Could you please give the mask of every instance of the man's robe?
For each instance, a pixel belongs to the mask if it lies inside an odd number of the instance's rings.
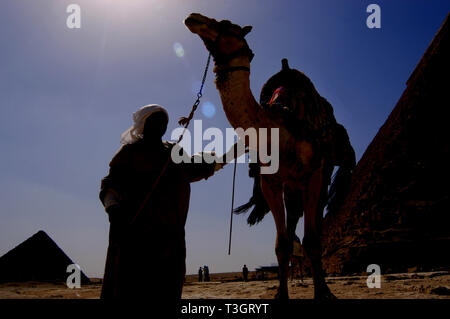
[[[185,238],[185,224],[190,200],[190,183],[211,176],[214,172],[215,164],[199,163],[184,163],[176,164],[170,160],[168,167],[160,179],[149,200],[133,225],[129,226],[138,209],[160,173],[170,154],[173,144],[164,142],[159,149],[152,149],[141,140],[133,144],[124,145],[111,160],[109,174],[102,180],[100,198],[103,204],[108,191],[117,193],[121,215],[111,221],[108,247],[101,298],[147,298],[180,299],[185,275],[185,259],[186,255]]]

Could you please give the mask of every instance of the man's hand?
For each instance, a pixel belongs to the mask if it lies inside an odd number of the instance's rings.
[[[217,171],[221,169],[227,164],[228,164],[227,159],[232,158],[233,160],[237,160],[237,158],[244,154],[249,152],[248,148],[244,147],[240,148],[238,147],[238,143],[235,143],[230,149],[227,153],[223,154],[220,162],[216,162],[214,169],[214,171]]]
[[[225,162],[221,162],[223,163],[215,163],[214,171],[216,172],[217,171],[221,169],[228,163]]]

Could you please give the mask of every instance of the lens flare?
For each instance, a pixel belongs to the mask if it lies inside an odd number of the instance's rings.
[[[182,58],[184,57],[184,52],[185,54],[183,47],[180,43],[176,42],[175,44],[174,42],[173,48],[175,53],[177,57]]]
[[[214,104],[208,101],[204,103],[203,102],[201,109],[202,114],[206,117],[208,118],[212,118],[215,114],[216,112],[216,108]]]

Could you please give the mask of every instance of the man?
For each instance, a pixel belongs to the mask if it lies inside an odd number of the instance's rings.
[[[169,118],[166,110],[158,105],[146,105],[133,114],[134,125],[122,134],[122,144],[124,144],[111,161],[109,173],[101,182],[100,198],[109,216],[110,224],[109,242],[101,298],[105,299],[118,298],[146,298],[172,300],[180,300],[185,274],[185,261],[186,253],[184,228],[188,210],[190,195],[190,183],[209,177],[225,164],[211,163],[185,163],[175,164],[170,157],[173,143],[163,142],[162,137],[166,130]],[[160,178],[137,218],[136,215],[159,175]],[[157,274],[162,264],[169,276],[161,276]],[[166,170],[161,174],[166,161],[169,160]]]
[[[248,269],[246,265],[244,264],[242,271],[243,273],[243,278],[245,282],[248,280]]]
[[[208,266],[204,265],[203,271],[204,273],[204,280],[205,282],[209,282],[210,280],[209,270]]]

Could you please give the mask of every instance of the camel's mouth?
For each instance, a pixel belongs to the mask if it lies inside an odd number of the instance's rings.
[[[207,28],[210,23],[211,21],[212,20],[200,14],[196,13],[192,13],[183,21],[187,28],[192,32],[198,34],[202,28]]]
[[[228,20],[218,21],[214,19],[206,17],[198,13],[191,13],[183,22],[191,32],[198,35],[204,43],[207,49],[212,53],[216,63],[219,59],[218,54],[227,56],[234,52],[242,53],[244,47],[244,53],[252,57],[253,57],[253,53],[248,48],[248,46],[244,39],[245,35],[251,30],[252,26],[246,26],[242,28],[238,25],[234,24]],[[223,40],[220,42],[217,40],[219,39]]]
[[[217,39],[218,33],[216,26],[218,21],[209,18],[197,13],[192,13],[183,21],[187,28],[193,33],[198,35],[204,42],[207,45],[214,42]]]
[[[187,28],[193,33],[198,35],[205,41],[211,40],[214,41],[218,35],[220,33],[242,38],[246,36],[250,32],[252,28],[251,26],[240,27],[239,25],[234,24],[228,20],[217,21],[217,20],[204,16],[198,13],[192,13],[183,21]]]

